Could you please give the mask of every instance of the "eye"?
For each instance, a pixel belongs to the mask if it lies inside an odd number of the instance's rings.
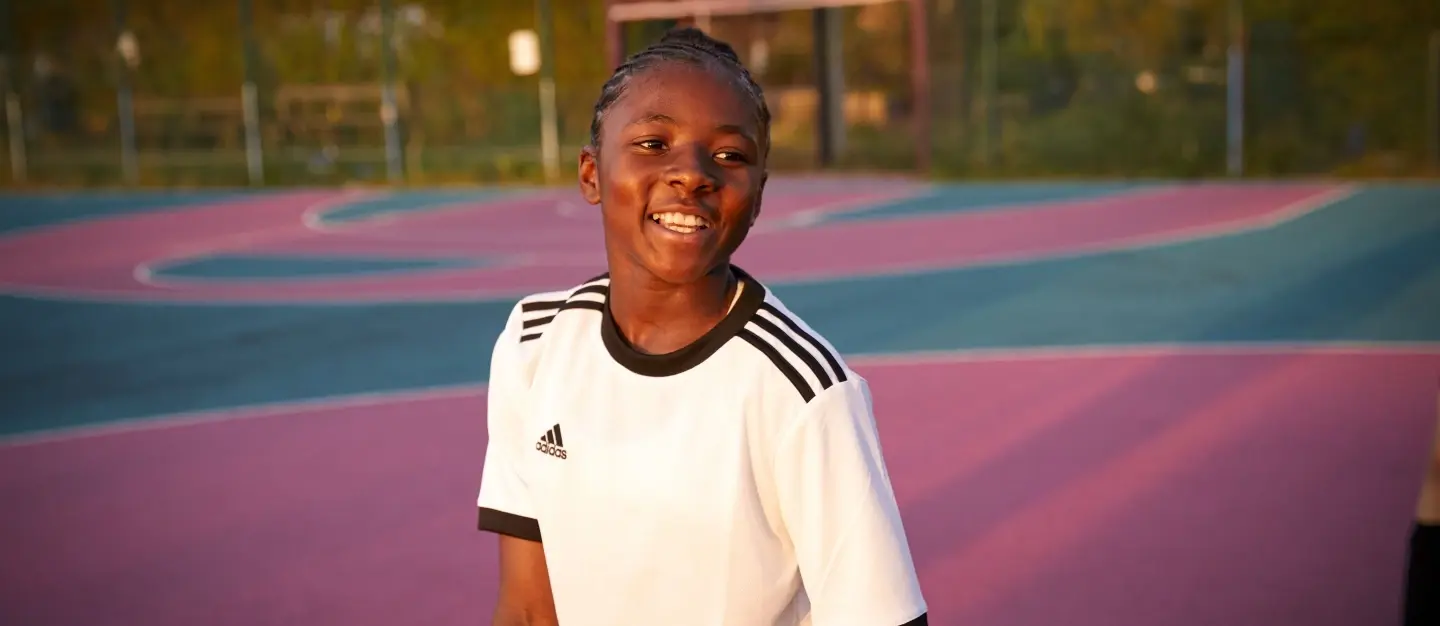
[[[749,159],[744,153],[730,150],[722,150],[715,155],[718,160],[739,163],[747,163]]]
[[[651,151],[656,151],[664,149],[665,145],[663,141],[656,139],[643,139],[635,142],[633,145]]]

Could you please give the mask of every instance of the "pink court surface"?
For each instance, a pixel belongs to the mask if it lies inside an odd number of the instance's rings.
[[[929,186],[901,181],[789,179],[773,182],[760,223],[737,259],[840,348],[872,385],[885,450],[935,625],[1340,625],[1397,623],[1406,534],[1434,426],[1440,379],[1440,189],[1309,183]],[[598,216],[570,190],[387,193],[307,190],[178,198],[11,197],[0,205],[54,203],[56,216],[0,231],[0,346],[14,362],[1,367],[0,504],[0,623],[34,625],[485,624],[496,592],[494,537],[474,531],[474,497],[485,446],[485,381],[490,343],[515,297],[568,286],[604,271]]]

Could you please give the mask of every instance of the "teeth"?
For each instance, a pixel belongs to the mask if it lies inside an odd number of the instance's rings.
[[[652,220],[671,230],[688,234],[708,227],[707,221],[698,216],[674,212],[651,215]]]

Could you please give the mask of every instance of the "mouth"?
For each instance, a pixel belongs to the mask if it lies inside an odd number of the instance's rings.
[[[713,226],[709,220],[700,215],[676,211],[666,211],[649,214],[647,218],[664,229],[681,234],[692,234],[711,229]]]

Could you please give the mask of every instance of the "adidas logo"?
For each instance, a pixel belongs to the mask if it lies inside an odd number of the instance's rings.
[[[550,429],[536,442],[536,449],[540,451],[563,460],[567,458],[567,453],[563,446],[563,439],[560,425],[556,424]]]

